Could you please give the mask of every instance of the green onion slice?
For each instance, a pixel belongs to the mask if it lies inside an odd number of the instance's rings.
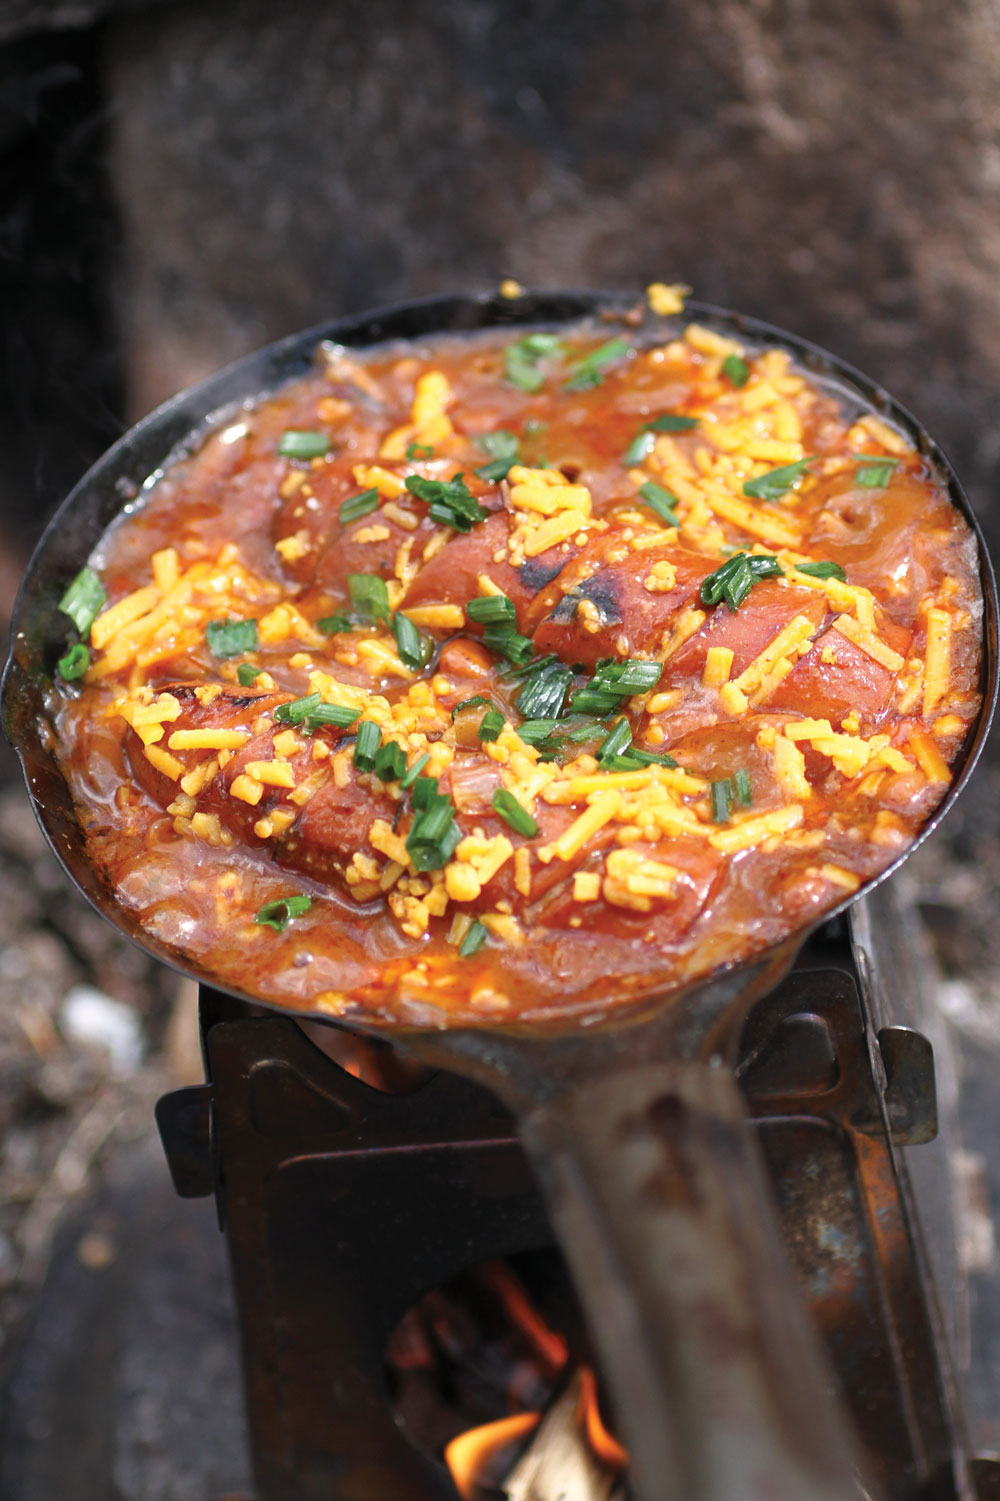
[[[492,706],[484,714],[477,731],[479,740],[484,743],[492,742],[498,739],[503,730],[505,721],[501,712]]]
[[[735,797],[738,802],[745,806],[751,806],[753,799],[751,782],[748,771],[744,768],[739,768],[733,778],[733,782]]]
[[[480,950],[488,938],[488,931],[482,923],[476,920],[470,926],[461,942],[459,949],[460,957],[467,958],[472,956]]]
[[[536,668],[530,668],[524,677],[524,684],[516,700],[516,709],[526,719],[557,717],[562,713],[566,698],[572,684],[574,675],[572,670],[555,658],[542,659]]]
[[[406,756],[402,747],[396,741],[390,741],[380,747],[376,753],[374,765],[375,774],[384,782],[399,781],[406,771]]]
[[[205,630],[205,636],[211,654],[219,659],[225,659],[256,650],[258,646],[257,619],[240,620],[227,618],[223,620],[207,623]]]
[[[821,579],[834,578],[842,582],[846,581],[846,573],[841,565],[831,560],[823,560],[809,563],[802,563],[794,565],[797,572]]]
[[[612,729],[602,742],[597,752],[597,760],[602,763],[619,756],[630,747],[632,740],[631,728],[627,719],[623,718],[618,720]]]
[[[330,441],[327,435],[316,431],[291,429],[284,432],[279,442],[278,453],[286,457],[306,460],[326,455],[330,447]]]
[[[424,768],[429,762],[430,758],[428,753],[423,753],[405,773],[400,777],[400,786],[405,789],[410,787],[416,782]]]
[[[410,461],[418,461],[430,458],[433,454],[433,446],[420,444],[415,441],[411,441],[407,446],[405,452],[406,459]]]
[[[627,659],[620,661],[606,659],[598,663],[592,679],[572,696],[571,706],[575,712],[591,713],[602,716],[615,710],[621,699],[646,692],[655,687],[662,673],[662,663],[640,659]]]
[[[648,481],[641,486],[638,492],[643,501],[671,526],[680,526],[680,520],[674,509],[678,503],[678,498],[669,491],[652,481]]]
[[[689,431],[698,425],[699,418],[677,414],[663,414],[646,424],[646,430],[652,432],[676,432]]]
[[[573,392],[595,388],[602,383],[604,370],[631,354],[632,346],[623,338],[613,338],[591,351],[579,361],[570,380],[565,383],[564,389]]]
[[[899,459],[893,458],[879,457],[862,463],[856,472],[855,477],[857,484],[866,488],[885,488],[892,476],[893,471],[899,464]]]
[[[377,509],[379,501],[379,494],[377,489],[371,487],[349,498],[342,503],[339,510],[339,518],[341,525],[346,525],[368,514]]]
[[[62,678],[67,681],[73,681],[82,677],[91,664],[91,654],[89,648],[82,642],[77,642],[71,646],[63,656],[57,661],[57,671]]]
[[[507,477],[510,468],[517,462],[519,447],[519,438],[507,429],[499,429],[491,433],[480,434],[475,441],[490,455],[490,462],[478,467],[475,472],[481,478],[491,483],[497,483]]]
[[[748,364],[738,355],[731,354],[723,360],[722,371],[736,388],[741,388],[746,384],[749,378],[750,372]]]
[[[754,584],[763,578],[783,576],[783,570],[774,555],[751,555],[741,552],[734,555],[702,581],[699,594],[702,603],[712,608],[724,599],[731,612],[735,613],[749,595]]]
[[[422,810],[431,805],[434,798],[438,796],[438,779],[434,777],[428,777],[420,776],[413,784],[413,790],[411,796],[411,801],[414,808],[418,810]]]
[[[465,607],[469,620],[486,625],[508,624],[512,625],[516,624],[516,611],[513,601],[504,594],[491,594],[470,599]]]
[[[448,481],[434,480],[415,475],[408,475],[404,482],[409,492],[428,504],[431,519],[462,532],[469,532],[475,524],[487,518],[487,513],[468,489],[464,481],[464,474],[460,473]]]
[[[381,620],[388,622],[390,613],[389,599],[385,580],[375,574],[348,574],[347,581],[352,603],[357,614],[370,624],[374,624]]]
[[[655,443],[655,436],[651,431],[644,429],[638,433],[622,456],[622,463],[626,465],[640,464],[653,450]]]
[[[248,663],[241,663],[237,668],[237,678],[240,685],[246,687],[250,687],[263,670]]]
[[[534,838],[539,831],[536,821],[523,807],[513,795],[505,789],[499,789],[493,794],[492,805],[495,812],[516,832],[528,838]]]
[[[790,464],[775,468],[756,478],[743,482],[743,493],[749,497],[766,501],[773,501],[781,498],[800,481],[815,456]]]
[[[107,601],[107,594],[95,571],[85,566],[76,576],[66,590],[59,602],[58,609],[71,619],[82,637],[87,636],[94,621]]]
[[[530,333],[508,346],[505,352],[505,377],[508,383],[530,393],[538,392],[545,383],[545,376],[538,367],[541,360],[547,356],[554,356],[564,351],[559,335],[543,333]]]
[[[533,656],[534,648],[531,639],[520,634],[508,624],[489,624],[484,627],[483,641],[488,649],[504,657],[516,666],[525,666]]]
[[[323,634],[332,635],[350,631],[353,623],[347,614],[338,613],[321,619],[316,622],[316,628]]]
[[[717,823],[723,823],[728,821],[731,815],[734,792],[733,783],[729,777],[714,781],[710,785],[710,795],[711,813],[713,821]]]
[[[381,732],[379,726],[370,720],[365,720],[359,725],[353,755],[354,765],[359,773],[369,773],[375,771],[375,757],[381,743]]]
[[[392,628],[396,640],[398,654],[403,664],[415,671],[420,671],[426,664],[433,652],[433,642],[421,632],[408,617],[397,611],[392,618]]]
[[[305,895],[295,895],[282,898],[264,904],[255,915],[254,922],[259,925],[266,925],[278,932],[284,931],[292,920],[308,911],[312,904],[312,899]]]

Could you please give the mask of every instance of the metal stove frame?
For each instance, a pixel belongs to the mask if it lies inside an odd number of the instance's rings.
[[[408,1093],[388,1094],[362,1083],[324,1054],[297,1024],[202,987],[200,1010],[208,1082],[161,1098],[157,1119],[175,1185],[181,1196],[215,1195],[231,1261],[239,1318],[258,1501],[453,1501],[457,1494],[443,1465],[417,1449],[393,1415],[384,1363],[385,1344],[400,1318],[424,1293],[480,1262],[553,1243],[547,1217],[509,1115],[489,1093],[458,1077],[437,1073]],[[866,964],[841,918],[813,935],[788,979],[754,1008],[744,1032],[739,1075],[774,1187],[786,1241],[884,1501],[981,1501],[1000,1495],[1000,1466],[968,1460],[932,1287],[912,1210],[901,1146],[931,1141],[937,1128],[933,1053],[921,1031],[882,1024]]]

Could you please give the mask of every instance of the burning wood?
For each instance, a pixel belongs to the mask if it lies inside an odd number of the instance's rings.
[[[605,1428],[597,1406],[596,1383],[590,1368],[580,1367],[540,1422],[534,1437],[502,1485],[508,1501],[613,1501],[621,1501],[625,1494],[621,1475],[627,1456]]]
[[[625,1494],[621,1476],[628,1459],[625,1452],[605,1426],[599,1410],[595,1377],[589,1367],[579,1367],[544,1414],[523,1413],[460,1434],[447,1448],[444,1455],[461,1496],[468,1501],[501,1494],[509,1501],[621,1501]],[[531,1433],[533,1437],[511,1468],[508,1456],[511,1447]]]

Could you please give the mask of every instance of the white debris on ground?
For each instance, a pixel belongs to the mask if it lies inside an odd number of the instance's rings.
[[[114,1000],[92,985],[74,985],[63,1002],[59,1018],[60,1030],[68,1042],[105,1051],[109,1058],[113,1075],[119,1078],[126,1078],[135,1072],[141,1063],[144,1047],[142,1022],[137,1012],[128,1005]]]

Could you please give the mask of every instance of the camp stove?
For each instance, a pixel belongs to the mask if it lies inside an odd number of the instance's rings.
[[[204,987],[199,1005],[208,1083],[164,1096],[156,1113],[176,1189],[183,1197],[214,1194],[229,1249],[241,1335],[257,1501],[452,1501],[459,1492],[446,1464],[399,1407],[388,1349],[402,1319],[432,1292],[475,1268],[553,1246],[547,1216],[509,1115],[491,1095],[459,1077],[415,1069],[390,1047],[263,1011]],[[738,1072],[778,1202],[784,1237],[874,1478],[886,1501],[977,1501],[1000,1495],[1000,1464],[969,1458],[949,1364],[954,1310],[936,1297],[935,1285],[954,1289],[947,1232],[927,1249],[912,1183],[923,1178],[940,1199],[948,1179],[945,1143],[939,1140],[931,1018],[921,1014],[921,981],[894,897],[882,890],[812,936],[787,980],[754,1007],[744,1031]],[[932,1224],[948,1232],[952,1214],[931,1204]],[[504,1496],[465,1480],[462,1495]],[[627,1495],[626,1477],[593,1494]]]

